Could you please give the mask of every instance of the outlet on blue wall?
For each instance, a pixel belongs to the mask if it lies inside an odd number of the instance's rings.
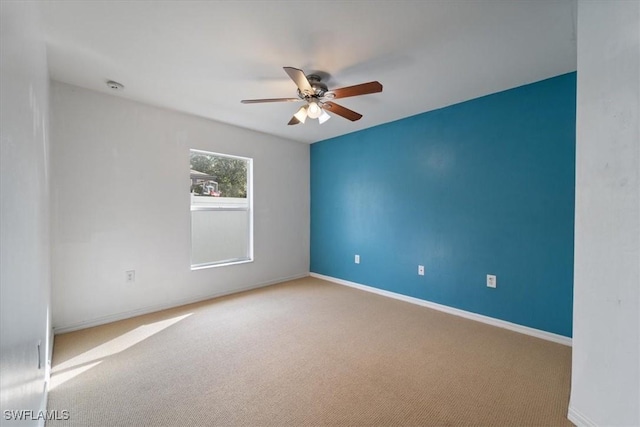
[[[317,143],[311,145],[311,271],[317,273],[398,293],[570,337],[572,328],[576,73],[560,76]],[[486,274],[497,274],[497,289],[486,287]],[[417,275],[417,265],[425,265],[425,276]],[[354,264],[354,254],[360,254],[360,264]]]

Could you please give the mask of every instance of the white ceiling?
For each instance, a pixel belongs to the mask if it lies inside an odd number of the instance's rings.
[[[47,1],[41,3],[47,40],[49,66],[52,79],[103,92],[113,93],[104,84],[109,78],[126,85],[120,96],[307,143],[322,140],[576,70],[575,0],[487,0],[405,1],[110,1],[80,1]],[[336,115],[322,126],[314,119],[303,125],[286,126],[298,103],[240,104],[241,99],[296,96],[296,86],[283,71],[282,66],[300,67],[306,72],[321,71],[329,74],[329,89],[378,80],[385,86],[382,93],[342,99],[337,103],[363,114],[362,120],[353,123]]]

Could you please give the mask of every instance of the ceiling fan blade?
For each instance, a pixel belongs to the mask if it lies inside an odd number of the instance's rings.
[[[372,81],[367,83],[341,88],[330,91],[334,94],[334,99],[343,98],[374,93],[382,92],[383,88],[382,84],[376,81]]]
[[[269,99],[257,99],[245,100],[241,100],[241,103],[245,104],[260,103],[281,102],[292,102],[301,101],[301,99],[299,98],[273,98]]]
[[[356,121],[363,117],[358,113],[333,102],[323,102],[323,108],[327,111],[341,116],[347,119],[352,121]]]
[[[285,71],[294,82],[295,82],[301,93],[306,94],[313,94],[314,91],[305,74],[302,70],[292,67],[283,67]]]
[[[294,115],[288,123],[288,125],[296,125],[300,123],[301,123]]]

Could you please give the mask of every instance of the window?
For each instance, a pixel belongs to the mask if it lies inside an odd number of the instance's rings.
[[[207,152],[198,150],[190,150],[190,157],[191,256],[191,269],[253,261],[252,214],[252,159]]]

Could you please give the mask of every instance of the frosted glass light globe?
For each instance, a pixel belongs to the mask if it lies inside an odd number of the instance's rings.
[[[309,104],[307,113],[309,118],[316,119],[321,116],[323,111],[321,107],[315,102],[310,102]]]

